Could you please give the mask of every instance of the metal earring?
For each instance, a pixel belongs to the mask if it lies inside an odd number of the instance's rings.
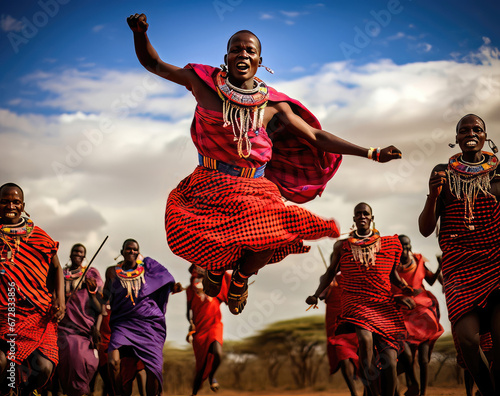
[[[274,71],[270,68],[261,64],[259,64],[259,67],[262,67],[271,74],[274,74]]]
[[[494,142],[490,139],[486,139],[486,141],[487,141],[490,148],[493,152],[494,154],[498,153],[498,149]]]

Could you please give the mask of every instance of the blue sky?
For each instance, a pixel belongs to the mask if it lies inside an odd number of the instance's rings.
[[[188,133],[195,103],[187,91],[146,72],[136,59],[126,16],[139,11],[148,14],[150,39],[164,60],[180,66],[190,62],[220,65],[230,35],[241,28],[254,31],[263,43],[263,64],[275,70],[274,76],[260,70],[258,75],[269,84],[306,104],[319,117],[324,129],[366,147],[394,144],[403,151],[403,160],[380,165],[360,158],[347,157],[321,197],[305,206],[323,216],[336,218],[345,232],[351,227],[353,206],[361,200],[372,204],[378,227],[383,234],[405,233],[412,238],[414,249],[428,257],[431,269],[436,267],[435,255],[440,251],[435,238],[420,237],[416,222],[426,196],[428,176],[433,166],[455,153],[447,144],[454,140],[454,126],[461,116],[472,111],[485,119],[490,136],[499,144],[500,106],[499,4],[495,1],[334,1],[324,2],[223,0],[209,1],[85,1],[67,0],[29,1],[3,2],[0,17],[0,182],[14,181],[25,189],[27,209],[35,221],[61,243],[60,262],[66,263],[72,243],[81,242],[93,253],[107,234],[110,238],[95,263],[101,274],[113,261],[124,239],[134,237],[140,242],[143,253],[163,262],[180,282],[188,283],[187,263],[171,254],[165,242],[163,215],[168,192],[195,167],[197,158]],[[251,288],[249,305],[238,319],[224,311],[227,338],[241,338],[275,320],[305,315],[304,298],[313,292],[324,269],[317,246],[328,256],[334,240],[313,241],[311,253],[287,258],[283,263],[263,269]],[[174,296],[168,312],[169,339],[182,344],[185,336],[184,297]],[[440,288],[434,287],[444,315],[446,310]]]

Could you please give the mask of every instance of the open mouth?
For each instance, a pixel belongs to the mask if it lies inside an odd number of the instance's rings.
[[[465,144],[466,147],[474,147],[476,146],[478,142],[475,140],[469,140],[471,141],[467,141]]]
[[[15,218],[17,214],[15,213],[17,212],[7,212],[6,214],[5,212],[5,217],[10,218]]]
[[[245,71],[249,69],[249,65],[245,63],[241,62],[240,62],[236,64],[236,68],[240,71]]]

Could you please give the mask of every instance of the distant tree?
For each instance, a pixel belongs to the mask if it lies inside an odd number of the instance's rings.
[[[289,360],[293,379],[298,388],[303,388],[307,386],[313,386],[316,382],[319,370],[323,363],[326,355],[325,340],[325,325],[323,316],[307,316],[307,317],[277,322],[270,325],[248,340],[248,346],[254,350],[259,356],[267,362],[269,379],[273,386],[277,386],[276,379],[285,357]]]

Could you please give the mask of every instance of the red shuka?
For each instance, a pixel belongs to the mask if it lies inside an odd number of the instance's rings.
[[[340,259],[340,270],[344,277],[342,298],[342,310],[337,329],[337,333],[354,331],[353,325],[367,330],[377,335],[382,341],[382,348],[387,347],[399,350],[406,337],[406,331],[402,317],[392,295],[389,275],[394,265],[399,263],[402,248],[397,236],[385,236],[380,239],[381,243],[380,250],[376,255],[376,262],[367,268],[354,260],[349,242],[345,240],[342,247],[343,252]]]
[[[47,280],[51,264],[52,257],[57,253],[58,245],[47,233],[35,225],[32,232],[29,236],[20,239],[19,248],[14,252],[13,257],[14,264],[10,264],[7,259],[1,262],[0,267],[5,273],[0,274],[0,338],[8,342],[14,342],[16,348],[14,361],[20,365],[33,351],[37,350],[54,363],[58,363],[57,330],[57,325],[52,318],[52,294],[47,287]],[[0,243],[1,258],[5,259],[9,249],[4,239],[5,238],[11,246],[15,247],[15,240],[9,235],[3,234]],[[15,323],[12,327],[8,310],[13,293],[15,301],[14,316]]]
[[[202,292],[198,291],[194,284],[195,276],[191,276],[191,284],[186,290],[187,300],[192,311],[192,317],[196,332],[193,335],[193,346],[196,362],[196,371],[201,370],[206,361],[206,365],[202,379],[203,382],[208,376],[212,367],[213,355],[208,353],[210,345],[215,341],[223,345],[223,325],[221,318],[220,303],[227,303],[227,294],[231,276],[228,272],[224,277],[220,293],[214,298],[207,296]]]
[[[429,340],[432,344],[429,353],[432,351],[432,346],[434,343],[444,331],[443,327],[439,322],[439,307],[437,299],[431,292],[426,290],[423,284],[426,272],[425,262],[428,261],[421,254],[413,253],[414,264],[406,269],[399,265],[398,268],[398,273],[401,279],[405,280],[414,290],[420,290],[419,294],[412,297],[417,306],[413,309],[406,309],[401,306],[400,310],[403,316],[408,335],[406,342],[418,345]],[[393,294],[399,294],[403,293],[400,289],[393,285]]]

